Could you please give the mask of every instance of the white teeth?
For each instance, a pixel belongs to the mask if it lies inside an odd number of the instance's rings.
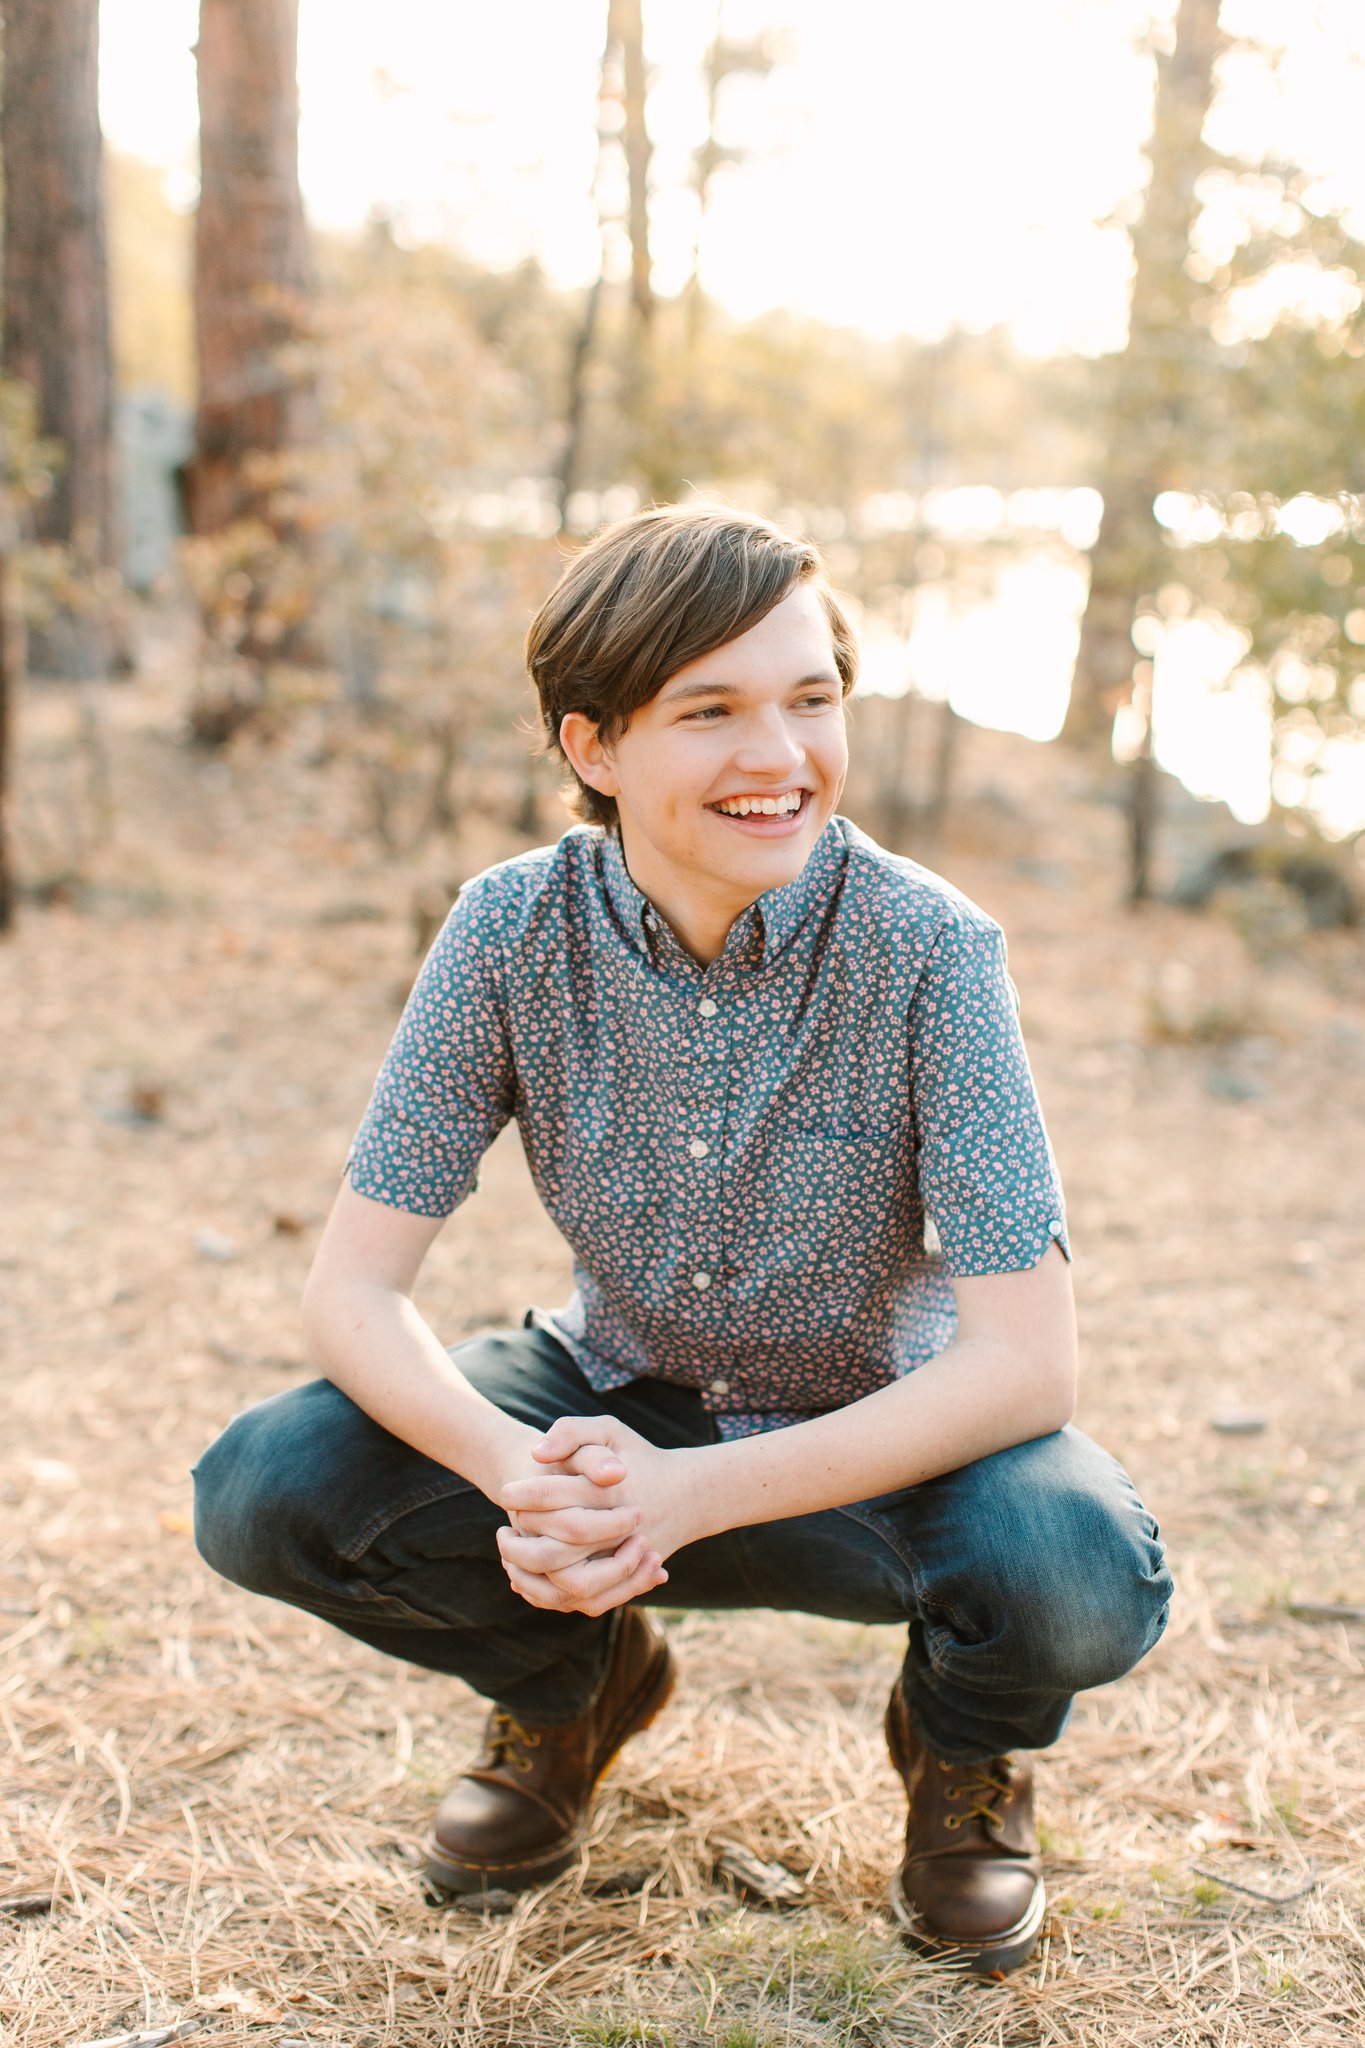
[[[774,815],[791,815],[801,807],[804,791],[795,790],[778,797],[754,798],[744,797],[719,804],[715,807],[728,815],[743,817],[751,814]]]

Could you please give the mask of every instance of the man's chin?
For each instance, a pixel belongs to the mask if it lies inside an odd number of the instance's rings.
[[[800,874],[811,854],[819,828],[781,841],[751,841],[737,848],[732,871],[750,878],[764,891],[782,886]]]

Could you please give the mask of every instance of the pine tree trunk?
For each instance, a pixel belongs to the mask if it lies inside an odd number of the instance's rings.
[[[598,210],[599,267],[585,297],[581,320],[575,332],[569,361],[564,420],[564,440],[556,481],[559,531],[566,530],[569,501],[577,489],[583,469],[589,406],[588,380],[598,337],[607,263],[607,221],[602,211],[601,158],[607,136],[606,107],[614,97],[614,62],[617,52],[617,24],[614,6],[609,6],[606,40],[599,77],[598,112],[598,160],[594,183],[594,200]]]
[[[655,302],[652,288],[649,243],[648,183],[651,149],[646,120],[647,73],[643,45],[642,0],[611,0],[610,10],[613,33],[620,46],[623,82],[624,142],[628,176],[628,222],[631,257],[631,298],[641,330],[647,332],[652,324]]]
[[[1219,0],[1180,0],[1174,53],[1159,58],[1153,129],[1149,150],[1151,176],[1141,221],[1135,230],[1129,342],[1118,365],[1107,425],[1107,460],[1100,484],[1105,510],[1091,557],[1089,591],[1063,737],[1081,745],[1108,746],[1115,713],[1130,695],[1134,656],[1130,633],[1137,601],[1160,575],[1162,546],[1151,508],[1157,493],[1180,483],[1182,429],[1190,395],[1183,364],[1191,341],[1188,315],[1193,290],[1184,269],[1196,207],[1195,183],[1207,160],[1201,138],[1212,96],[1214,64],[1219,46]]]
[[[186,510],[192,532],[217,533],[236,519],[265,514],[268,493],[251,473],[249,457],[281,455],[308,442],[315,422],[312,383],[283,353],[302,336],[312,275],[298,177],[298,101],[296,77],[298,0],[201,0],[197,58],[201,137],[201,191],[196,225],[195,304],[199,388],[195,452],[185,471]]]
[[[61,445],[50,492],[32,507],[36,538],[70,546],[84,575],[116,563],[117,549],[102,141],[98,115],[98,0],[6,0],[0,134],[4,191],[3,264],[3,370],[33,388],[37,434]],[[94,609],[54,627],[40,667],[60,665],[90,676],[104,666],[103,632]]]

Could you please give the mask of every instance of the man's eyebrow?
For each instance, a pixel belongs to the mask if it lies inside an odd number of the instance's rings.
[[[741,686],[721,681],[696,680],[677,686],[666,685],[661,694],[662,699],[671,703],[686,701],[699,697],[736,697],[745,694]],[[839,688],[841,679],[833,672],[822,671],[797,679],[789,687],[794,690],[819,684]]]

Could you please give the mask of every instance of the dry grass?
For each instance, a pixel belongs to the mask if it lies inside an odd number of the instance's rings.
[[[1347,2044],[1365,2035],[1365,1627],[1293,1617],[1291,1601],[1363,1601],[1362,1048],[1358,942],[1318,941],[1267,976],[1226,928],[1162,911],[1136,925],[1112,914],[1102,878],[1051,891],[957,855],[948,871],[1002,917],[1074,1214],[1088,1372],[1084,1424],[1124,1455],[1170,1537],[1181,1595],[1168,1639],[1129,1681],[1089,1696],[1040,1772],[1052,1911],[1038,1956],[1006,1984],[948,1980],[906,1957],[883,1909],[901,1823],[899,1788],[879,1745],[880,1708],[900,1655],[896,1634],[785,1616],[673,1618],[685,1681],[671,1710],[624,1754],[608,1782],[581,1867],[505,1912],[435,1907],[423,1896],[414,1845],[480,1720],[476,1703],[453,1682],[394,1666],[314,1622],[216,1583],[185,1535],[189,1461],[229,1413],[301,1372],[292,1304],[407,968],[406,884],[346,838],[337,790],[282,757],[203,780],[130,713],[114,757],[123,828],[93,910],[32,912],[6,963],[6,1140],[26,1201],[1,1257],[10,1418],[0,1463],[0,1726],[8,1765],[0,1825],[0,1896],[52,1892],[50,1913],[0,1916],[7,2039],[34,2048],[198,2019],[196,2042],[685,2048],[957,2048]],[[516,1149],[498,1145],[481,1195],[436,1248],[424,1306],[449,1338],[561,1289],[563,1250],[533,1207]],[[1144,1005],[1174,958],[1196,1006],[1233,981],[1275,1020],[1273,1037],[1150,1044]],[[738,1897],[715,1866],[727,1838],[800,1875],[804,1902],[781,1912]],[[1265,1411],[1263,1435],[1219,1437],[1209,1418],[1231,1400]],[[1316,1888],[1278,1907],[1218,1886],[1203,1871],[1278,1894],[1313,1870]],[[29,755],[61,757],[58,712]],[[225,1261],[195,1250],[205,1230],[232,1240]]]

